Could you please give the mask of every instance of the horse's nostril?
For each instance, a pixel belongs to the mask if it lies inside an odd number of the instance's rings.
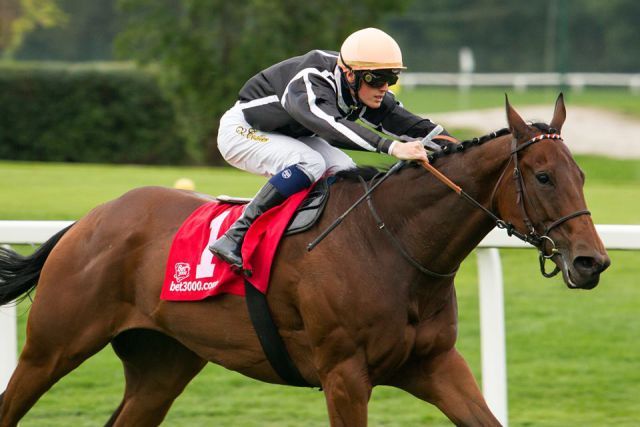
[[[590,257],[580,256],[581,257],[577,257],[574,261],[574,266],[577,268],[584,270],[589,270],[593,269],[595,265],[595,261],[594,259]]]
[[[608,258],[604,258],[598,261],[596,258],[585,256],[579,256],[574,259],[574,267],[580,271],[587,273],[597,274],[602,272],[609,266],[610,262]]]

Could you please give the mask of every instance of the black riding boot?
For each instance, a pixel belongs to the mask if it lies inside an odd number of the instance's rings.
[[[212,244],[209,249],[215,256],[232,265],[241,268],[243,264],[241,252],[242,245],[246,232],[255,219],[269,209],[282,203],[286,198],[268,181],[265,186],[259,191],[253,199],[246,207],[243,213],[227,231],[226,233]]]

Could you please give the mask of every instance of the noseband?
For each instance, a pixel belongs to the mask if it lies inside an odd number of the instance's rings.
[[[542,234],[538,233],[528,215],[525,202],[526,194],[524,183],[518,162],[518,153],[529,146],[545,139],[558,140],[562,140],[562,137],[556,133],[543,133],[519,145],[515,136],[512,140],[510,161],[513,161],[514,167],[513,176],[517,192],[516,202],[520,209],[523,221],[528,230],[527,234],[519,233],[512,224],[496,218],[496,224],[498,228],[505,229],[510,236],[513,235],[522,240],[531,244],[537,248],[539,252],[540,267],[542,275],[548,278],[557,275],[560,269],[557,265],[551,273],[547,273],[545,269],[545,261],[560,253],[559,252],[554,241],[548,234],[551,230],[569,220],[579,216],[591,214],[589,210],[579,210],[564,216],[554,221],[545,228]],[[544,251],[547,242],[550,246],[549,252]],[[504,170],[496,186],[496,190],[504,174]]]

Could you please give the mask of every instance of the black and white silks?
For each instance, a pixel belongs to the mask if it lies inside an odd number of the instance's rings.
[[[420,139],[429,133],[436,125],[429,120],[415,115],[403,108],[391,92],[387,92],[380,107],[372,109],[357,103],[350,95],[345,77],[337,64],[338,52],[314,50],[304,55],[288,59],[272,66],[254,76],[244,85],[239,94],[239,102],[247,122],[257,130],[280,133],[295,138],[317,134],[335,147],[388,153],[393,140],[383,137],[369,129],[356,123],[357,119],[390,137],[404,141]]]

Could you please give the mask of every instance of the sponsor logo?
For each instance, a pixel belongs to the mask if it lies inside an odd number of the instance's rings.
[[[284,179],[288,179],[289,178],[292,176],[292,173],[290,169],[285,169],[281,174],[281,175]]]
[[[256,128],[250,128],[248,129],[242,126],[237,126],[236,133],[248,139],[253,140],[259,142],[268,142],[269,138],[261,134],[258,134]]]
[[[174,277],[178,283],[179,283],[190,275],[190,265],[187,263],[183,262],[179,262],[175,264],[175,270]]]
[[[170,292],[189,292],[204,291],[208,291],[214,288],[218,285],[219,281],[205,282],[198,280],[194,281],[186,281],[181,283],[177,283],[172,281],[169,288]]]

